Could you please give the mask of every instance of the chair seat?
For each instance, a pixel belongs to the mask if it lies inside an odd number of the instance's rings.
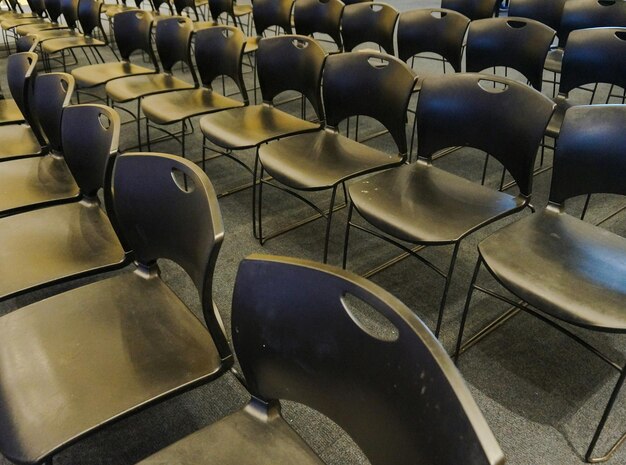
[[[122,4],[108,4],[104,3],[102,7],[101,13],[106,15],[107,18],[111,18],[117,14],[125,11],[134,10],[138,8],[129,6]]]
[[[52,54],[66,49],[73,48],[83,47],[106,46],[107,44],[103,41],[82,35],[76,35],[71,37],[66,37],[55,39],[45,41],[42,45],[42,48],[45,53]]]
[[[259,150],[259,158],[266,172],[283,184],[298,189],[306,190],[327,189],[349,179],[378,170],[395,166],[403,162],[399,155],[386,153],[375,149],[331,131],[318,131],[313,133],[308,133],[280,139],[261,146]]]
[[[259,43],[259,42],[261,38],[256,36],[250,36],[252,37],[247,37],[246,40],[244,50],[244,54],[252,53],[254,52],[258,49]]]
[[[128,412],[209,378],[219,373],[222,365],[218,352],[208,331],[167,286],[157,276],[147,279],[128,271],[120,275],[66,292],[20,309],[0,318],[0,371],[12,374],[0,378],[0,405],[12,407],[0,409],[0,451],[10,460],[20,463],[31,463],[85,434]]]
[[[480,243],[479,250],[488,268],[507,288],[530,304],[555,317],[579,326],[616,331],[626,331],[626,239],[566,214],[547,210],[529,216],[502,229]]]
[[[210,20],[212,21],[194,21],[193,23],[193,27],[195,32],[212,27],[216,26],[219,24],[217,22]]]
[[[79,189],[63,158],[58,156],[48,155],[43,157],[33,157],[3,162],[0,166],[0,176],[2,180],[0,184],[0,216],[9,212],[28,207],[40,206],[46,203],[75,198],[79,196]]]
[[[105,89],[108,96],[117,103],[125,102],[149,95],[176,90],[190,89],[195,86],[186,82],[171,75],[160,73],[157,74],[151,74],[136,76],[132,76],[120,79],[113,80],[107,83]]]
[[[34,34],[39,42],[40,43],[54,39],[63,38],[67,38],[81,36],[81,34],[75,30],[69,29],[53,29],[51,30],[45,30],[34,33]]]
[[[21,36],[24,36],[30,34],[35,34],[41,31],[47,30],[51,30],[68,29],[68,26],[64,25],[56,24],[49,22],[43,22],[45,23],[31,24],[20,26],[16,28],[16,33]]]
[[[91,272],[103,268],[122,264],[125,258],[124,251],[106,215],[99,206],[76,202],[14,215],[0,219],[0,298],[5,298],[13,294],[44,284]]]
[[[40,144],[30,128],[25,125],[4,125],[0,127],[0,160],[6,160],[14,158],[37,155],[41,153],[42,149]]]
[[[555,102],[557,105],[553,114],[549,122],[545,132],[546,135],[553,138],[558,138],[565,114],[565,113],[569,107],[573,106],[568,99],[560,95],[555,98]]]
[[[207,115],[201,118],[200,125],[202,131],[206,138],[219,147],[236,150],[254,147],[263,142],[280,137],[300,132],[313,131],[319,129],[319,124],[303,120],[270,106],[264,104],[233,109]]]
[[[563,48],[556,48],[558,49],[553,49],[549,51],[544,64],[544,69],[557,73],[561,72],[563,56]]]
[[[130,76],[155,73],[155,70],[127,62],[110,62],[84,66],[73,69],[71,73],[74,78],[78,88],[89,88],[105,84],[114,79]]]
[[[15,28],[21,25],[31,24],[38,23],[42,23],[47,22],[43,19],[38,17],[16,17],[2,20],[0,24],[3,30],[7,30]]]
[[[349,190],[351,199],[355,207],[366,220],[382,231],[398,239],[414,243],[446,244],[456,242],[482,226],[523,208],[524,202],[521,197],[514,197],[470,181],[435,167],[418,162],[374,175],[350,185]]]
[[[146,97],[142,102],[141,108],[145,116],[151,121],[158,124],[171,124],[195,116],[231,108],[242,107],[243,103],[233,99],[224,96],[218,93],[205,88],[198,89],[190,89],[154,95]]]
[[[298,436],[281,416],[275,414],[266,419],[259,419],[247,408],[230,415],[219,421],[192,434],[142,461],[138,465],[271,465],[293,464],[304,465],[323,465],[323,463],[302,439]]]
[[[10,99],[2,99],[0,102],[0,125],[6,124],[10,124],[19,123],[25,120],[19,108],[14,100]]]
[[[237,17],[244,16],[252,13],[252,5],[245,4],[241,5],[235,4],[233,8],[234,15]]]

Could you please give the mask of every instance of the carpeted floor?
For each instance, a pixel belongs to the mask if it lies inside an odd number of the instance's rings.
[[[506,455],[510,465],[566,465],[580,463],[617,376],[598,359],[552,328],[526,315],[518,315],[461,357],[460,369]],[[231,374],[216,381],[172,399],[113,425],[69,448],[55,458],[55,463],[62,465],[132,464],[163,447],[241,407],[247,400],[246,393]],[[250,215],[251,191],[246,190],[220,199],[226,230],[225,241],[216,267],[214,297],[230,335],[230,311],[233,283],[239,261],[248,254],[258,252],[321,260],[324,224],[318,221],[261,245],[252,236]],[[374,281],[400,298],[430,327],[434,326],[443,281],[416,260],[407,259],[371,277]],[[354,444],[336,425],[305,407],[287,403],[284,409],[287,418],[328,464],[341,465],[368,463]],[[462,245],[446,309],[441,341],[450,353],[455,342],[461,313],[475,260],[477,243],[516,216],[499,222],[469,237]],[[394,248],[356,231],[352,237],[348,269],[363,274],[398,254]],[[309,214],[308,209],[282,193],[267,189],[266,225],[269,229]],[[436,161],[436,165],[476,181],[480,179],[483,155],[472,150],[462,150]],[[229,160],[213,160],[205,170],[219,192],[248,181],[250,175]],[[190,281],[176,265],[164,261],[162,268],[166,281],[195,311],[199,311],[197,295]],[[626,396],[621,395],[597,449],[604,452],[626,429]],[[471,334],[505,307],[493,300],[476,295],[466,334]],[[623,363],[626,346],[624,337],[576,330],[612,357]],[[625,200],[612,196],[594,196],[587,220],[598,222],[623,205]],[[332,231],[329,263],[340,265],[346,209],[337,212]],[[51,294],[88,281],[82,280],[11,300],[0,305],[0,312],[4,313]],[[551,174],[549,170],[535,176],[533,203],[538,209],[546,205]],[[188,137],[187,158],[200,160],[202,136],[194,119],[195,133]],[[443,247],[424,250],[423,254],[441,265],[448,261],[451,248]],[[626,231],[624,213],[601,224],[606,228],[623,235]],[[133,146],[136,140],[135,127],[130,123],[122,128],[122,147]],[[421,59],[415,67],[419,74],[438,73],[441,65]],[[402,1],[390,2],[403,9],[434,5],[432,0]],[[153,144],[152,150],[180,154],[180,148],[174,141]],[[494,161],[489,164],[488,184],[497,187],[501,170]],[[394,145],[387,135],[367,143],[392,151]],[[378,128],[369,121],[361,121],[360,138],[375,132]],[[626,448],[622,448],[608,464],[626,464]],[[583,199],[574,199],[567,206],[574,214],[581,209]],[[6,58],[1,58],[0,72],[3,88],[7,89],[5,76]],[[588,93],[577,91],[575,97],[580,103],[588,99]],[[299,104],[291,103],[283,107],[299,115]],[[485,273],[480,282],[497,286]],[[327,201],[328,194],[315,194],[312,199]],[[242,157],[252,161],[254,153],[248,150]],[[550,164],[552,155],[549,151],[546,163]],[[87,63],[80,54],[81,65]]]

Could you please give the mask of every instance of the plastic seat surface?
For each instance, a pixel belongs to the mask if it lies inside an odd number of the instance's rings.
[[[0,102],[0,125],[18,123],[24,121],[24,118],[19,108],[14,100],[10,99],[2,99]]]
[[[560,73],[562,68],[563,53],[563,49],[557,48],[559,49],[554,49],[549,52],[546,58],[545,69],[553,72]]]
[[[66,37],[55,39],[45,41],[42,45],[42,48],[45,53],[52,54],[70,48],[98,46],[104,46],[108,45],[104,42],[94,38],[82,35],[76,35],[71,37]]]
[[[0,160],[2,160],[32,155],[37,155],[41,153],[42,147],[29,127],[25,125],[4,125],[0,127]]]
[[[106,92],[109,97],[116,102],[124,102],[148,95],[175,90],[189,89],[195,86],[171,75],[159,73],[157,74],[151,74],[128,77],[111,81],[106,84]]]
[[[153,74],[156,70],[126,62],[109,62],[76,68],[72,71],[72,75],[75,79],[78,87],[83,88],[92,87],[114,79],[121,78],[133,75]]]

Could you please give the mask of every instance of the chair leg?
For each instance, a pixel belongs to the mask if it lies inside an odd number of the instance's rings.
[[[343,258],[342,265],[343,269],[347,269],[347,262],[349,242],[349,236],[352,216],[353,212],[353,208],[354,208],[352,203],[350,203],[349,207],[345,233],[344,238]]]
[[[339,186],[335,185],[332,191],[329,210],[327,220],[325,241],[324,248],[323,263],[327,263],[329,245],[331,224],[334,207],[337,188]]]
[[[262,178],[262,170],[261,173],[261,178],[257,178],[257,174],[259,169],[259,147],[257,146],[255,157],[255,162],[253,171],[252,198],[252,216],[253,236],[260,241],[262,240],[260,224],[261,220],[261,215],[260,210],[261,206],[260,201],[260,191],[259,194],[259,227],[257,230],[257,225],[256,212],[257,206],[256,202],[257,198],[257,184],[261,190]]]
[[[142,151],[141,132],[141,121],[140,117],[141,111],[141,98],[137,99],[137,112],[135,116],[136,116],[137,124],[137,131],[138,147],[139,151]]]
[[[453,357],[454,363],[458,365],[458,357],[459,357],[462,344],[462,339],[465,326],[467,318],[469,311],[471,301],[475,287],[475,285],[482,263],[482,259],[479,255],[472,277],[466,300],[460,325],[459,333],[457,339],[456,348]]]
[[[262,181],[264,173],[264,170],[262,166],[260,166],[259,174],[258,189],[258,206],[257,204],[258,212],[258,238],[261,245],[263,244],[262,223],[262,199],[263,183]],[[257,167],[255,164],[255,172],[257,171]]]
[[[442,297],[440,302],[439,313],[436,327],[435,332],[435,337],[439,338],[440,331],[443,319],[443,315],[445,307],[451,281],[460,244],[458,241],[455,245],[450,264],[447,275],[444,280],[446,280]]]

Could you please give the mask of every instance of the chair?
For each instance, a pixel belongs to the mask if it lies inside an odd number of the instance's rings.
[[[180,90],[148,96],[143,99],[141,105],[142,112],[146,117],[147,150],[151,150],[150,131],[150,122],[160,125],[183,124],[179,139],[182,147],[182,155],[186,156],[185,136],[187,123],[191,117],[244,106],[248,104],[248,99],[242,74],[242,61],[245,44],[245,38],[243,33],[239,28],[228,26],[215,26],[195,32],[195,56],[202,87],[184,90]],[[233,80],[243,98],[243,102],[222,95],[215,91],[212,86],[213,81],[220,76],[226,76]],[[175,137],[172,133],[157,126],[151,126]]]
[[[399,13],[396,9],[386,3],[376,2],[366,2],[347,5],[344,9],[341,21],[341,34],[345,52],[350,52],[359,45],[365,43],[373,43],[379,46],[389,55],[395,55],[394,38],[394,32]]]
[[[381,173],[351,184],[349,188],[350,206],[344,244],[344,267],[346,267],[351,226],[397,246],[424,263],[445,280],[434,335],[440,334],[447,296],[461,242],[465,237],[486,225],[529,207],[532,185],[533,169],[538,147],[554,107],[550,99],[524,84],[506,78],[468,73],[441,76],[424,80],[417,109],[418,145],[418,162]],[[432,156],[445,148],[458,147],[469,147],[486,152],[498,160],[514,178],[520,191],[516,196],[490,188],[449,173],[432,165]],[[443,270],[398,241],[421,246],[453,246],[452,256],[447,270]],[[364,226],[351,220],[354,210],[368,223]]]
[[[325,128],[319,131],[282,138],[259,147],[259,160],[261,164],[260,180],[265,172],[281,185],[290,189],[281,189],[293,194],[315,210],[326,219],[326,230],[323,261],[327,262],[332,218],[338,186],[342,186],[345,194],[345,183],[355,177],[396,166],[405,161],[407,154],[406,133],[406,112],[415,81],[413,74],[403,62],[380,52],[359,52],[333,55],[327,58],[322,77],[322,91],[326,122]],[[399,153],[392,154],[375,149],[339,134],[338,127],[341,122],[350,117],[360,115],[368,116],[381,123],[392,136]],[[321,209],[295,192],[331,190],[331,200],[327,211]],[[258,210],[260,243],[307,223],[302,222],[267,236],[263,237],[262,218],[263,180],[259,186],[259,201]]]
[[[224,464],[229,465],[246,463],[252,465],[286,464],[319,465],[323,462],[281,415],[280,399],[295,401],[313,408],[327,416],[344,429],[362,450],[372,465],[428,464],[449,465],[495,465],[504,463],[504,456],[465,384],[443,349],[413,312],[393,296],[369,281],[338,269],[303,260],[256,255],[245,259],[240,265],[236,280],[233,301],[233,341],[251,399],[244,408],[193,434],[142,461],[140,465]],[[352,300],[383,321],[391,334],[381,334],[363,325],[352,305]]]
[[[248,4],[238,4],[233,0],[209,0],[208,3],[209,10],[213,21],[217,22],[222,15],[226,14],[226,24],[228,24],[228,18],[232,19],[234,25],[238,26],[248,35],[250,35],[250,21],[249,17],[252,13],[253,6]],[[247,16],[248,16],[248,26],[245,30],[241,18]]]
[[[18,36],[23,36],[45,30],[63,29],[67,29],[68,26],[60,24],[59,20],[62,14],[61,4],[61,0],[44,0],[46,12],[47,21],[39,23],[29,24],[23,25],[16,27],[15,31]]]
[[[115,209],[121,232],[134,252],[136,262],[132,270],[71,290],[20,309],[0,318],[0,332],[3,342],[0,352],[0,364],[3,373],[12,373],[0,379],[0,452],[10,460],[24,464],[52,463],[52,456],[76,441],[133,412],[218,377],[232,365],[232,356],[213,302],[211,287],[214,267],[224,232],[219,207],[210,183],[201,170],[185,160],[170,155],[128,153],[117,158],[113,181]],[[198,291],[207,328],[160,278],[157,262],[158,258],[168,258],[179,264],[191,278]],[[172,173],[183,174],[194,188],[185,190]],[[65,111],[73,116],[95,108],[72,107]]]
[[[207,15],[201,10],[201,6],[205,6],[208,4],[207,0],[200,0],[201,3],[198,3],[198,0],[174,0],[174,8],[178,16],[183,16],[189,9],[194,14],[195,20],[194,24],[196,31],[200,28],[208,27],[216,24],[211,21],[207,21]]]
[[[441,0],[441,8],[446,9],[454,10],[473,20],[488,18],[494,15],[498,8],[499,0]]]
[[[626,109],[623,105],[571,107],[566,113],[556,150],[549,204],[543,211],[524,218],[498,231],[478,244],[479,258],[475,268],[463,315],[456,352],[458,358],[473,293],[477,290],[504,301],[544,321],[580,343],[618,371],[620,376],[585,455],[585,460],[593,463],[607,460],[624,438],[624,435],[605,457],[592,457],[595,446],[626,376],[625,369],[568,329],[562,323],[600,332],[623,333],[626,329],[624,306],[626,299],[626,239],[571,216],[565,210],[565,201],[576,196],[595,193],[610,193],[626,195],[624,180],[626,170],[625,145]],[[476,283],[482,265],[504,288],[523,302],[517,302]]]
[[[540,22],[548,26],[556,31],[560,30],[561,17],[566,0],[551,0],[547,2],[544,0],[512,0],[509,6],[508,15],[512,17],[522,17],[532,19]]]
[[[107,107],[98,106],[84,107],[66,107],[62,118],[62,138],[65,160],[80,190],[81,201],[51,206],[0,218],[0,242],[3,246],[0,250],[0,299],[5,299],[41,287],[126,265],[126,254],[106,213],[102,209],[96,193],[105,186],[105,199],[109,215],[113,215],[110,199],[110,158],[116,154],[119,134],[119,115]]]
[[[78,200],[79,190],[63,157],[63,145],[61,139],[61,122],[63,109],[68,106],[74,89],[74,81],[70,75],[63,73],[50,73],[37,76],[35,81],[32,102],[32,112],[35,116],[32,124],[37,124],[37,130],[42,132],[47,141],[47,153],[41,157],[29,157],[1,162],[0,167],[0,177],[2,181],[0,188],[0,217],[29,209],[37,208],[50,204]],[[78,131],[71,133],[71,137],[81,137],[81,133]]]
[[[252,7],[252,17],[256,32],[257,37],[263,36],[266,30],[273,26],[281,29],[286,34],[292,34],[291,23],[291,13],[293,8],[294,0],[254,0]]]
[[[28,5],[31,11],[32,15],[22,16],[15,16],[5,19],[0,17],[0,24],[4,32],[5,31],[11,31],[22,25],[41,23],[45,23],[46,7],[44,0],[28,0]]]
[[[191,43],[193,28],[192,19],[185,17],[170,17],[159,20],[156,25],[155,41],[158,55],[163,68],[163,72],[126,77],[109,81],[105,86],[105,90],[108,97],[115,104],[137,101],[136,115],[127,110],[136,120],[138,145],[141,151],[142,146],[141,135],[141,102],[142,98],[150,95],[177,90],[190,89],[198,86],[198,80],[191,59]],[[173,76],[173,68],[179,62],[188,66],[194,83],[192,84]]]
[[[335,43],[339,51],[343,51],[343,44],[341,36],[341,21],[343,12],[345,5],[341,0],[297,0],[294,5],[293,17],[295,28],[295,32],[300,35],[314,36],[315,33],[327,34]]]
[[[253,171],[233,154],[233,152],[257,147],[268,140],[287,135],[316,130],[320,128],[320,124],[302,119],[282,111],[274,106],[276,97],[287,91],[295,91],[303,95],[313,108],[316,116],[321,121],[323,117],[320,88],[325,55],[324,51],[314,39],[304,36],[290,35],[260,39],[257,55],[257,68],[263,103],[258,105],[251,105],[206,115],[200,119],[200,126],[204,137],[203,146],[203,163],[206,158],[206,149],[225,155],[234,160],[251,172],[253,184],[256,180],[257,161]],[[253,229],[256,237],[255,201],[253,189]],[[238,188],[223,195],[240,190]]]
[[[101,10],[101,14],[105,15],[107,19],[112,20],[117,14],[131,10],[139,10],[143,0],[134,0],[135,6],[129,6],[127,0],[119,0],[115,3],[104,3]]]

